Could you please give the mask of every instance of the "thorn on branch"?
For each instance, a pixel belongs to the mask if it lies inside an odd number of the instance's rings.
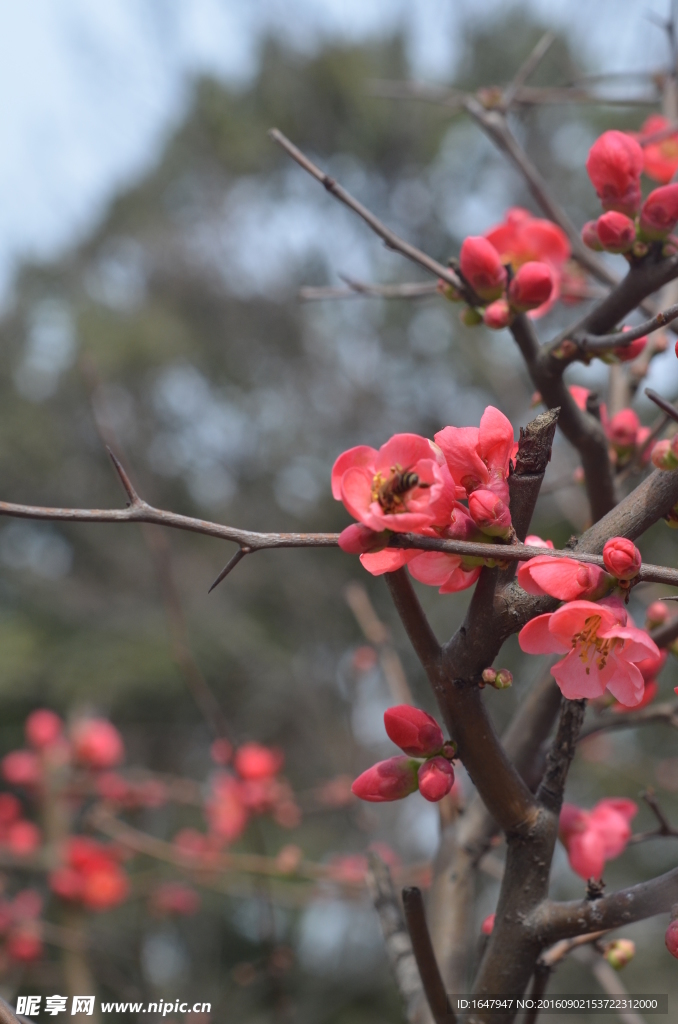
[[[252,548],[247,546],[241,546],[234,554],[209,588],[208,594],[212,592],[219,584],[236,566],[246,555],[252,552]]]
[[[109,455],[120,480],[129,500],[129,506],[134,507],[143,505],[143,503],[133,486],[125,470],[119,460],[113,452],[110,447],[106,446]]]

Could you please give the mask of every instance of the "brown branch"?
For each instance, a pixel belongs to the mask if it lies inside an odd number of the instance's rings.
[[[406,1016],[409,1024],[418,1024],[422,1021],[425,1004],[421,978],[418,969],[410,938],[401,910],[388,866],[372,851],[369,855],[368,884],[374,905],[380,920],[385,942],[387,954],[397,987],[405,1006]]]
[[[535,71],[550,49],[556,38],[556,34],[548,30],[540,39],[526,59],[515,74],[510,84],[504,89],[502,99],[502,106],[504,110],[509,110],[518,93]]]
[[[430,677],[437,678],[440,668],[442,650],[425,615],[414,589],[410,577],[402,567],[394,572],[386,573],[385,577],[392,599],[414,649],[422,665]]]
[[[11,1007],[4,999],[0,997],[0,1024],[28,1024],[28,1018],[16,1015]]]
[[[578,408],[562,378],[563,367],[556,361],[544,358],[531,321],[525,315],[516,317],[511,327],[511,331],[524,359],[532,380],[548,408],[560,408],[559,426],[565,436],[580,454],[584,470],[587,490],[593,519],[598,520],[616,504],[615,485],[609,454],[608,442],[601,424],[593,416]]]
[[[444,266],[414,246],[402,239],[389,229],[361,203],[355,199],[337,182],[322,171],[277,129],[271,129],[267,134],[279,145],[305,170],[325,187],[328,192],[360,216],[368,225],[386,244],[391,249],[398,252],[463,293],[467,291],[465,284],[453,270]]]
[[[437,294],[438,288],[437,283],[410,283],[379,285],[369,284],[350,279],[342,274],[343,280],[348,284],[346,288],[326,286],[316,287],[307,286],[300,289],[298,294],[301,301],[310,301],[366,297],[390,299],[412,299],[425,298]]]
[[[366,638],[378,651],[382,670],[393,700],[399,704],[414,704],[414,699],[406,677],[400,657],[391,643],[387,627],[380,621],[365,589],[360,583],[353,582],[346,587],[344,593],[348,604]]]
[[[646,387],[645,392],[646,396],[667,414],[666,415],[675,422],[678,422],[678,411],[673,404],[669,402],[652,389]]]
[[[574,335],[572,339],[578,346],[584,355],[590,355],[595,353],[604,352],[612,348],[626,347],[632,342],[640,338],[664,327],[678,317],[678,304],[674,304],[664,311],[657,314],[641,324],[626,331],[603,335],[586,333]]]
[[[419,973],[428,1004],[436,1024],[456,1024],[456,1016],[452,1010],[443,982],[433,948],[426,920],[421,890],[415,886],[403,889],[402,896],[406,922]]]
[[[547,759],[546,770],[537,794],[538,800],[554,814],[559,814],[562,804],[564,789],[570,765],[575,753],[577,740],[584,718],[587,700],[568,700],[563,698],[557,732]]]
[[[669,703],[654,704],[641,709],[636,712],[615,712],[602,715],[582,731],[579,737],[579,742],[604,731],[618,730],[657,723],[664,723],[678,729],[678,701]]]
[[[629,844],[636,844],[652,839],[662,837],[678,837],[678,829],[671,825],[665,813],[657,800],[653,789],[650,786],[641,796],[653,813],[659,825],[656,829],[634,834],[629,838]]]

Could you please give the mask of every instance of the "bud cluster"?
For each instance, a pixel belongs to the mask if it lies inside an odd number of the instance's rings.
[[[447,795],[454,785],[454,771],[452,762],[456,754],[456,745],[450,741],[445,742],[444,736],[437,722],[428,713],[408,705],[399,705],[385,711],[384,720],[387,735],[404,753],[379,762],[361,774],[352,784],[352,792],[361,799],[370,802],[386,802],[402,799],[418,790],[428,801],[437,802]]]
[[[548,303],[554,289],[554,275],[548,264],[536,259],[523,262],[511,277],[499,252],[489,240],[481,236],[470,236],[463,241],[460,254],[460,270],[465,282],[469,285],[478,301],[464,312],[462,319],[469,326],[483,322],[492,329],[501,329],[509,326],[516,314],[534,311]]]

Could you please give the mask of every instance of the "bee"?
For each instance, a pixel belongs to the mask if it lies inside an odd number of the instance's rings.
[[[390,468],[393,475],[387,480],[382,482],[375,488],[374,497],[380,504],[384,512],[393,514],[403,510],[403,497],[415,487],[428,488],[432,485],[425,483],[421,483],[418,474],[408,469],[403,470],[397,465]]]

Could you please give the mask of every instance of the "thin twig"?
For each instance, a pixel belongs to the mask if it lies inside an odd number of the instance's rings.
[[[548,52],[556,38],[556,34],[548,30],[541,38],[515,74],[510,84],[503,92],[502,103],[504,109],[509,110],[518,92],[535,71]]]
[[[678,829],[672,826],[658,802],[652,787],[648,787],[648,789],[642,794],[642,798],[649,807],[657,820],[658,826],[656,829],[632,835],[629,840],[630,844],[635,844],[659,837],[678,837]]]
[[[271,129],[267,134],[279,145],[305,170],[326,188],[328,192],[360,216],[386,244],[391,249],[398,252],[463,293],[467,293],[467,288],[459,276],[451,269],[444,266],[414,246],[402,239],[389,229],[361,203],[355,199],[337,182],[321,170],[278,129]]]
[[[576,343],[584,354],[603,352],[611,348],[625,348],[634,341],[664,327],[678,318],[678,304],[675,304],[639,325],[622,332],[617,332],[605,335],[584,334],[579,336],[574,336],[572,340]]]
[[[406,922],[422,984],[428,1004],[436,1024],[456,1024],[456,1016],[453,1011],[445,989],[433,948],[427,924],[421,890],[416,887],[409,887],[402,890],[402,896]]]
[[[313,301],[333,299],[345,299],[367,297],[390,299],[415,299],[429,297],[437,293],[438,287],[436,283],[410,283],[379,285],[365,283],[343,277],[347,284],[347,288],[335,287],[302,287],[298,294],[301,301]]]
[[[646,387],[645,393],[650,400],[652,401],[668,415],[672,421],[678,422],[678,411],[675,406],[652,389]]]

